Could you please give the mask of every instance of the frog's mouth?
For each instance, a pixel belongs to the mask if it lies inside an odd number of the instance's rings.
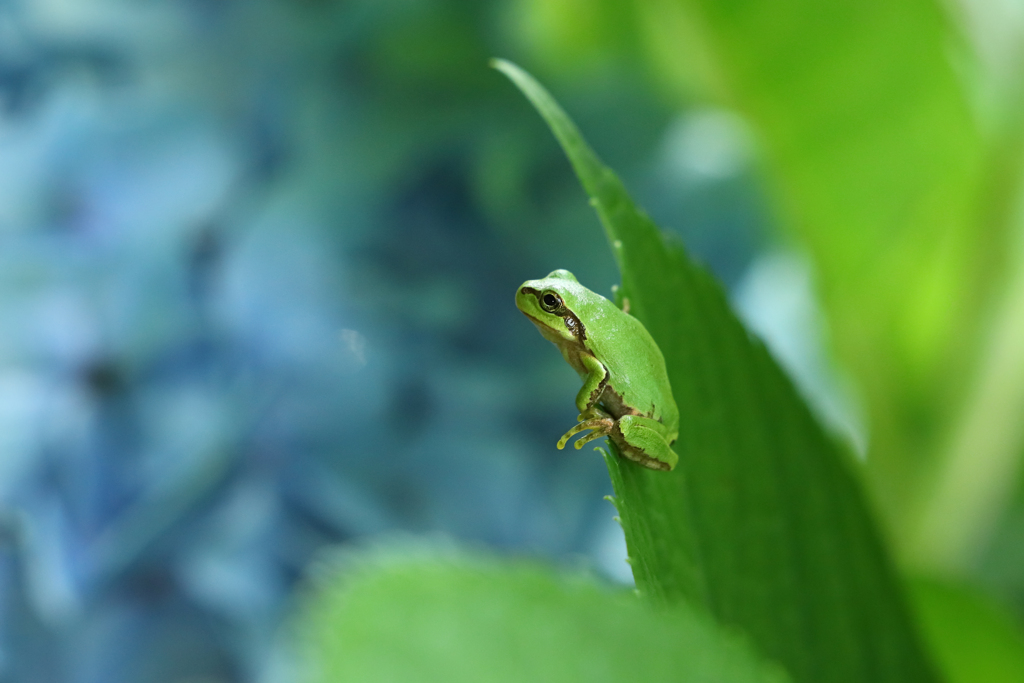
[[[530,321],[536,325],[540,326],[544,326],[544,324],[539,320],[533,316],[527,313],[523,312],[524,316],[528,318]]]
[[[540,331],[545,337],[550,339],[553,337],[557,337],[550,325],[543,321],[525,312],[523,313]]]

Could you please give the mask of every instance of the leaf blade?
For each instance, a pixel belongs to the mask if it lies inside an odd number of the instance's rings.
[[[312,670],[311,683],[334,681],[409,681],[457,683],[540,681],[619,682],[623,680],[743,683],[784,683],[788,679],[777,666],[766,664],[739,638],[718,628],[707,616],[685,607],[660,611],[624,591],[612,591],[583,577],[559,575],[540,564],[521,562],[500,563],[492,559],[462,555],[407,558],[370,555],[330,578],[309,596],[299,624]]]
[[[910,593],[926,640],[949,683],[1010,683],[1024,679],[1024,633],[1006,610],[976,589],[933,579],[916,578],[910,585]]]
[[[680,415],[679,466],[669,474],[653,472],[614,457],[607,458],[638,588],[653,599],[671,603],[688,600],[702,604],[721,621],[743,628],[766,655],[785,664],[796,681],[929,681],[935,679],[911,623],[902,593],[857,483],[836,444],[823,431],[762,344],[749,335],[731,311],[721,286],[705,271],[691,262],[681,245],[668,243],[650,219],[636,208],[617,176],[603,165],[550,95],[529,74],[506,62],[495,63],[524,92],[551,127],[573,165],[600,218],[622,273],[622,293],[663,350]]]
[[[1019,460],[1023,435],[1005,421],[988,424],[980,434],[971,422],[980,391],[963,389],[977,381],[997,329],[991,325],[992,306],[999,306],[1017,225],[1016,208],[1021,167],[1019,88],[996,85],[979,54],[966,45],[958,19],[933,0],[872,4],[843,0],[824,4],[808,0],[721,2],[717,0],[671,0],[697,26],[720,71],[719,101],[739,110],[752,125],[762,146],[782,224],[812,255],[834,346],[865,399],[872,446],[866,468],[871,494],[904,563],[950,572],[964,572],[1006,496],[1007,464]],[[978,487],[956,488],[958,460],[979,463]],[[993,87],[988,104],[979,108],[978,90]],[[985,437],[1001,431],[998,446]],[[668,59],[687,60],[682,50]]]

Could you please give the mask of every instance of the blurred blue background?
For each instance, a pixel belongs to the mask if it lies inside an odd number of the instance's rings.
[[[804,265],[790,256],[754,257],[773,242],[749,164],[751,140],[741,121],[726,111],[680,105],[641,64],[635,46],[593,30],[598,38],[568,47],[544,32],[551,20],[539,2],[427,0],[182,0],[170,3],[87,0],[0,1],[0,345],[0,680],[80,683],[289,680],[290,663],[280,637],[298,580],[320,549],[393,533],[441,534],[507,552],[552,558],[629,581],[605,468],[596,453],[554,450],[555,439],[574,421],[575,374],[512,305],[518,283],[566,267],[593,289],[607,294],[618,276],[597,222],[559,149],[525,99],[485,63],[493,55],[517,60],[547,83],[661,226],[678,233],[762,319],[797,337],[815,324]],[[790,308],[770,313],[773,287],[791,292]]]

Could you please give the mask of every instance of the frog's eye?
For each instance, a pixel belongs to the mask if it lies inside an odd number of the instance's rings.
[[[545,292],[541,298],[541,307],[546,311],[550,313],[554,313],[562,307],[563,303],[562,298],[551,292]]]

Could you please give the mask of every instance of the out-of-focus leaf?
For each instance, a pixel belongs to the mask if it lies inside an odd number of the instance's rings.
[[[736,636],[724,633],[706,616],[685,608],[656,609],[628,593],[610,590],[582,577],[561,577],[537,564],[521,562],[506,565],[477,558],[445,559],[435,558],[360,561],[328,582],[312,596],[302,624],[310,668],[310,683],[404,681],[459,683],[545,681],[559,682],[688,681],[735,683],[781,683],[787,679],[778,667],[764,664]]]
[[[1024,680],[1024,634],[1011,616],[990,600],[973,590],[932,580],[919,579],[912,582],[910,591],[923,636],[949,683],[1017,683]]]
[[[999,517],[1006,514],[1018,480],[1024,448],[1024,295],[1024,237],[1023,233],[1006,287],[993,307],[993,318],[969,391],[970,399],[959,417],[954,437],[945,451],[937,474],[930,482],[915,539],[916,552],[939,567],[959,569],[970,559],[977,558],[990,542]]]
[[[607,66],[614,56],[629,55],[636,51],[637,31],[632,30],[636,15],[630,4],[611,0],[517,0],[511,3],[509,13],[520,42],[527,44],[540,60],[554,67],[579,72],[599,66]]]
[[[973,68],[942,3],[926,0],[875,3],[841,0],[821,4],[812,0],[755,1],[685,0],[680,3],[696,26],[716,66],[718,95],[748,116],[762,145],[785,223],[813,253],[836,349],[857,378],[867,400],[871,449],[868,468],[872,489],[902,554],[922,564],[963,565],[969,541],[992,515],[971,516],[972,529],[951,528],[945,537],[920,539],[920,510],[934,495],[932,469],[946,467],[945,456],[951,448],[998,461],[1019,448],[1019,433],[996,451],[963,441],[961,411],[970,416],[972,397],[965,396],[979,351],[985,348],[991,298],[1004,273],[1008,220],[1019,172],[1020,146],[1004,137],[986,140],[968,98]],[[998,475],[984,478],[984,486],[960,496],[946,496],[941,504],[972,506],[1002,497],[992,495],[1007,479]],[[1004,471],[979,462],[979,472]],[[1005,424],[992,424],[986,431],[1006,429]],[[677,59],[689,59],[689,52],[678,51]]]
[[[721,288],[706,271],[692,263],[680,245],[668,245],[648,216],[637,210],[618,178],[599,161],[568,117],[535,80],[513,64],[498,62],[496,66],[512,79],[540,111],[568,155],[606,229],[622,273],[622,290],[634,315],[644,323],[662,349],[681,416],[678,468],[670,473],[651,471],[615,457],[607,458],[638,588],[659,602],[700,601],[723,622],[743,628],[766,655],[786,665],[796,681],[928,681],[934,679],[907,614],[903,596],[858,487],[836,445],[824,433],[762,344],[749,336],[729,308]]]

